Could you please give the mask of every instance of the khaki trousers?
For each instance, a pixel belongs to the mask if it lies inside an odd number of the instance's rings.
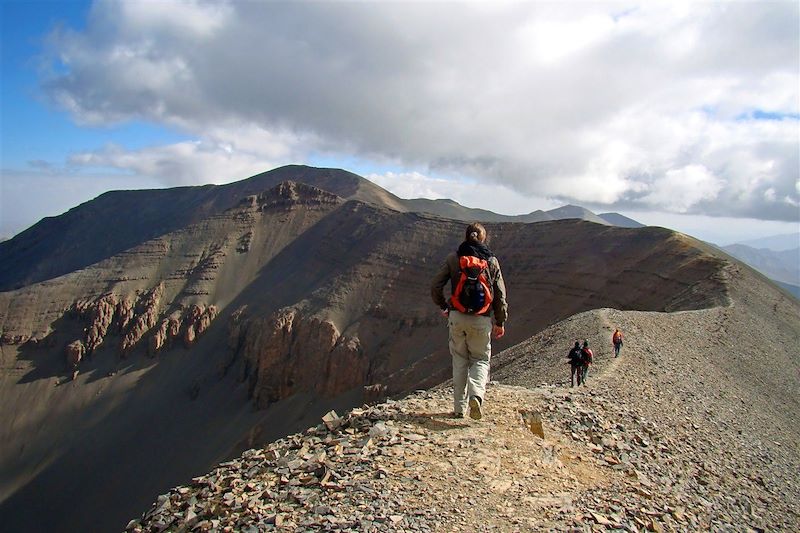
[[[491,353],[491,340],[492,322],[491,317],[465,314],[451,309],[448,320],[449,330],[449,346],[452,358],[453,372],[454,413],[465,413],[468,400],[472,395],[484,399],[489,372]]]

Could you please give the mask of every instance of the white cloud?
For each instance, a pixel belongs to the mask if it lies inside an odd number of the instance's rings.
[[[681,212],[797,220],[800,131],[799,12],[796,3],[686,3],[600,4],[504,3],[498,6],[444,3],[161,2],[158,10],[143,2],[96,2],[85,30],[57,32],[52,37],[54,71],[44,85],[49,95],[82,122],[103,125],[137,118],[171,125],[196,137],[199,141],[128,153],[122,148],[94,150],[74,160],[86,165],[108,165],[177,183],[201,182],[211,175],[234,177],[318,152],[336,153],[366,160],[388,158],[418,172],[464,178],[466,183],[501,184],[520,198],[543,197],[616,209],[646,207]],[[758,110],[788,117],[784,120],[752,120]]]
[[[364,177],[401,198],[412,199],[420,198],[433,199],[450,199],[468,207],[485,209],[499,213],[512,215],[529,213],[538,209],[545,210],[557,207],[559,203],[541,197],[525,196],[503,185],[460,180],[451,180],[431,177],[417,172],[388,172],[381,174],[372,173]]]
[[[649,193],[641,199],[646,203],[657,206],[664,206],[670,211],[684,213],[699,202],[715,200],[722,187],[722,182],[702,165],[689,165],[682,168],[667,171],[662,178],[653,183]]]
[[[272,132],[251,124],[239,126],[216,126],[205,132],[202,139],[130,150],[122,146],[110,144],[101,148],[74,154],[68,159],[68,164],[73,170],[114,169],[145,178],[166,186],[224,183],[246,178],[270,168],[276,167],[302,158],[303,147],[315,142],[309,138],[288,132]]]
[[[245,178],[278,165],[279,160],[268,160],[256,154],[234,150],[232,144],[203,141],[188,141],[168,145],[146,148],[134,151],[130,151],[116,145],[110,145],[98,150],[73,155],[69,161],[70,166],[100,169],[110,168],[127,171],[136,176],[141,176],[168,186],[216,183],[223,183]]]

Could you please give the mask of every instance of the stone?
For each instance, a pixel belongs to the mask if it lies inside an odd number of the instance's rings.
[[[384,438],[389,435],[389,430],[385,423],[380,421],[370,428],[369,433],[370,437],[378,439]]]
[[[341,427],[344,421],[337,415],[335,411],[331,410],[322,417],[322,420],[326,427],[329,431],[333,431]]]
[[[535,435],[542,439],[545,439],[541,412],[537,411],[532,411],[522,410],[520,413],[526,427]]]
[[[77,372],[80,363],[86,353],[86,348],[84,344],[81,340],[76,340],[66,345],[65,352],[68,368],[73,372]]]
[[[596,522],[601,525],[608,526],[610,526],[614,524],[603,515],[599,513],[593,512],[595,511],[590,511],[590,514],[595,521]]]

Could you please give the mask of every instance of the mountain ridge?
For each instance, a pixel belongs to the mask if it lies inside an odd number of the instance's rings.
[[[452,201],[418,199],[404,200],[362,177],[342,169],[317,168],[298,165],[286,165],[239,181],[221,185],[188,186],[163,189],[106,192],[58,216],[46,218],[10,239],[0,242],[0,291],[5,291],[48,279],[82,268],[142,243],[224,211],[236,205],[243,197],[263,192],[283,181],[303,182],[335,194],[345,199],[355,199],[403,212],[421,211],[452,219],[491,222],[535,222],[557,218],[582,218],[574,213],[564,217],[554,217],[552,212],[535,211],[526,215],[501,215],[485,210],[464,207]],[[92,222],[98,219],[114,219],[113,229]],[[592,214],[587,216],[602,224],[608,223]],[[57,255],[58,261],[48,260]]]

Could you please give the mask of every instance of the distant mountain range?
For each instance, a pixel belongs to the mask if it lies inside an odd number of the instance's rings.
[[[800,227],[797,232],[793,233],[776,235],[757,239],[739,241],[733,244],[743,245],[751,248],[760,249],[766,249],[779,252],[795,249],[800,247]]]
[[[775,251],[765,248],[755,248],[742,244],[734,244],[720,248],[726,252],[757,270],[774,281],[800,299],[800,247],[781,251]]]
[[[614,212],[602,213],[597,216],[610,224],[618,227],[635,228],[639,228],[647,226],[635,220]]]

